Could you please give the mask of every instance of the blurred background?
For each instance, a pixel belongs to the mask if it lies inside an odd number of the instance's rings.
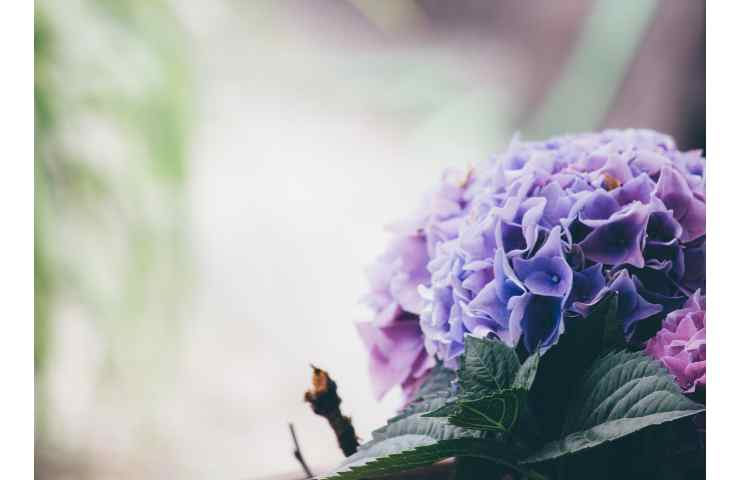
[[[703,2],[692,0],[569,0],[560,2],[503,0],[332,0],[300,1],[236,0],[35,0],[35,271],[36,473],[39,479],[300,478],[287,423],[294,422],[305,459],[317,471],[342,459],[330,429],[301,399],[310,379],[310,361],[328,370],[338,382],[344,408],[364,438],[398,407],[398,394],[377,403],[370,393],[365,353],[352,324],[370,314],[359,302],[366,287],[364,268],[385,246],[384,225],[414,210],[422,192],[432,187],[445,166],[468,166],[505,147],[516,131],[526,139],[606,127],[648,127],[671,133],[683,149],[704,148],[705,23]]]

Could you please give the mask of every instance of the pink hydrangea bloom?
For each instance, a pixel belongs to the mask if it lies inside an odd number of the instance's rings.
[[[685,392],[694,392],[697,386],[706,386],[706,362],[705,299],[698,291],[689,298],[683,308],[672,312],[664,319],[662,327],[658,332],[655,337],[649,340],[646,347],[646,352],[653,357],[661,361],[674,376]]]

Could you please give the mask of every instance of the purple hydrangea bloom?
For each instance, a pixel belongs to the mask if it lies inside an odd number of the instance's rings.
[[[380,398],[396,385],[401,385],[406,398],[410,399],[436,361],[425,348],[418,318],[425,304],[419,293],[419,285],[429,285],[430,276],[427,266],[431,254],[439,243],[455,238],[467,206],[466,190],[472,180],[472,176],[449,170],[444,176],[442,183],[425,197],[422,207],[410,218],[389,227],[393,237],[387,250],[367,269],[372,291],[364,299],[374,312],[374,319],[357,324],[358,331],[370,354],[370,375],[375,395]]]
[[[640,321],[677,309],[691,291],[703,284],[705,219],[704,160],[699,152],[678,152],[671,137],[648,130],[608,131],[560,137],[542,142],[512,142],[507,151],[479,167],[467,195],[471,198],[458,234],[438,243],[430,258],[431,284],[420,288],[426,304],[420,318],[427,350],[453,367],[462,351],[464,335],[496,336],[513,347],[521,342],[527,350],[554,345],[564,330],[564,312],[584,316],[608,291],[619,291],[619,314],[627,339],[632,341]]]
[[[672,312],[664,319],[661,330],[647,343],[646,352],[653,357],[662,362],[665,366],[676,378],[677,383],[687,392],[694,392],[697,386],[706,386],[706,360],[705,299],[698,291],[689,298],[683,308]]]

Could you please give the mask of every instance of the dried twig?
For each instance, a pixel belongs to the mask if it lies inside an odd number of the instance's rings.
[[[339,445],[345,456],[349,456],[357,452],[358,440],[350,418],[342,415],[340,408],[341,399],[337,394],[337,385],[329,376],[327,372],[317,367],[311,365],[313,370],[312,383],[312,388],[305,393],[305,401],[311,404],[312,410],[317,414],[327,419],[337,438]]]
[[[294,425],[291,423],[289,423],[289,427],[293,442],[294,446],[293,454],[296,459],[301,465],[308,479],[312,478],[313,474],[304,459],[299,445],[295,431]]]

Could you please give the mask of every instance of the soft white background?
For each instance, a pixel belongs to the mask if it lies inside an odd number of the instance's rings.
[[[327,369],[339,384],[345,412],[351,415],[361,436],[366,437],[394,411],[397,397],[379,405],[372,396],[366,372],[366,355],[352,324],[370,314],[358,304],[366,288],[364,266],[383,250],[387,238],[382,226],[414,210],[422,192],[434,185],[444,166],[467,166],[500,144],[498,125],[492,125],[487,136],[462,134],[468,105],[435,105],[424,115],[415,115],[413,128],[394,123],[392,111],[373,118],[353,102],[364,96],[383,100],[388,84],[368,79],[359,86],[372,91],[354,92],[341,82],[355,83],[352,71],[334,78],[314,73],[338,68],[336,60],[320,54],[307,55],[300,50],[303,39],[287,40],[277,59],[264,52],[275,52],[248,35],[237,33],[243,22],[214,12],[207,31],[198,32],[204,59],[201,104],[205,121],[194,142],[190,192],[197,287],[184,341],[184,368],[179,373],[183,402],[166,415],[167,428],[180,429],[175,456],[181,459],[208,459],[208,463],[187,465],[196,476],[220,476],[240,470],[253,476],[296,470],[286,422],[294,421],[306,460],[318,470],[342,459],[330,428],[300,400],[310,378],[309,361]],[[309,96],[302,88],[313,88]],[[344,51],[345,60],[354,54]]]

